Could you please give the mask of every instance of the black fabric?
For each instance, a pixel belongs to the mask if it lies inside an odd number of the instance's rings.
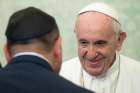
[[[94,93],[92,92],[88,91],[77,86],[66,80],[54,73],[53,73],[51,68],[49,64],[44,60],[38,57],[29,55],[23,55],[25,56],[20,56],[13,59],[10,64],[9,64],[4,68],[0,69],[0,92],[3,93]]]
[[[28,40],[39,37],[50,32],[55,28],[53,27],[57,27],[56,23],[54,18],[48,14],[36,8],[32,7],[28,7],[28,8],[15,12],[10,18],[6,32],[7,39],[13,41],[23,41]]]

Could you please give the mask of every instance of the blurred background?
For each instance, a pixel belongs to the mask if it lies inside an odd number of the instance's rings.
[[[6,65],[5,57],[4,59],[3,49],[6,39],[4,35],[6,27],[7,27],[8,20],[11,14],[16,11],[23,8],[30,6],[34,6],[38,8],[39,8],[55,17],[59,27],[61,34],[62,38],[63,56],[63,61],[65,61],[73,57],[77,56],[77,45],[75,35],[73,31],[74,31],[74,27],[76,15],[79,10],[88,4],[95,1],[100,1],[105,2],[112,5],[119,12],[122,25],[122,29],[127,32],[127,37],[121,52],[125,55],[140,61],[140,50],[139,52],[140,46],[140,42],[139,44],[140,36],[140,0],[0,0],[0,61],[3,67],[4,66]]]

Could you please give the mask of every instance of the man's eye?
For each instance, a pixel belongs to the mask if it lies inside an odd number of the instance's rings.
[[[106,45],[108,43],[105,41],[98,41],[94,44],[101,46]]]
[[[88,42],[84,40],[81,40],[79,41],[80,45],[87,45],[88,43]]]
[[[87,44],[87,42],[83,41],[79,43],[83,44]]]

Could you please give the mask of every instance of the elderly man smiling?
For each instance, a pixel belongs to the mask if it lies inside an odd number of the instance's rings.
[[[78,14],[77,21],[76,19],[75,33],[77,38],[78,44],[78,54],[79,58],[77,57],[70,60],[62,65],[61,74],[61,75],[70,80],[76,84],[94,91],[98,93],[138,93],[140,92],[140,88],[138,87],[140,84],[140,63],[134,60],[119,54],[118,52],[120,51],[123,43],[126,37],[126,33],[121,30],[121,26],[117,12],[110,6],[104,3],[92,3],[81,10]]]

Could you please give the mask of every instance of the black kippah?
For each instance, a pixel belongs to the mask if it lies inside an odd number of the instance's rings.
[[[27,8],[14,13],[10,18],[7,29],[6,30],[6,36],[8,40],[13,41],[24,41],[39,37],[50,32],[57,26],[54,18],[46,13],[36,8],[32,7],[29,7]]]

